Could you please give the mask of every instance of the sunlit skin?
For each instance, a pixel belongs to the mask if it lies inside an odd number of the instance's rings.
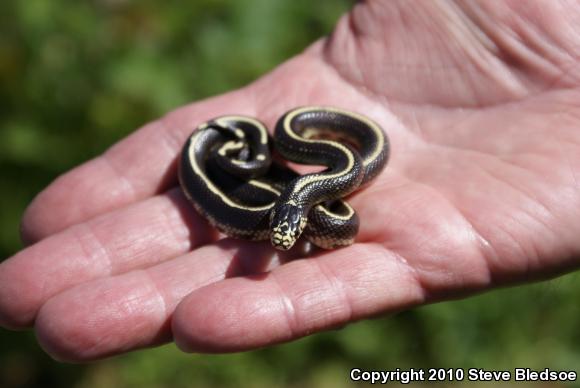
[[[31,245],[0,265],[0,323],[9,328],[33,327],[43,348],[56,359],[72,361],[86,361],[174,340],[183,351],[222,352],[245,350],[290,340],[355,321],[449,298],[462,297],[499,286],[552,277],[578,268],[580,261],[580,3],[571,1],[483,1],[479,3],[442,1],[375,1],[362,2],[339,21],[334,33],[245,88],[180,108],[140,129],[98,157],[61,176],[34,200],[23,217],[22,236]],[[332,105],[364,113],[379,123],[389,134],[393,150],[388,167],[370,186],[356,193],[349,201],[360,215],[361,227],[355,244],[335,251],[318,251],[307,259],[296,249],[280,255],[267,242],[253,243],[221,238],[194,212],[177,187],[175,160],[183,143],[194,127],[212,117],[233,113],[259,117],[271,128],[278,117],[293,107],[308,105]]]

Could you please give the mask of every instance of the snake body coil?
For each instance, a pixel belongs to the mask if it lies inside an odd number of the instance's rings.
[[[359,219],[353,209],[341,199],[379,174],[387,162],[389,149],[387,138],[379,126],[364,116],[334,108],[324,107],[304,107],[287,112],[277,123],[274,135],[275,148],[285,158],[294,162],[327,166],[324,171],[301,176],[277,163],[272,162],[269,137],[265,126],[255,119],[243,116],[224,116],[201,124],[184,145],[179,168],[179,178],[183,190],[196,209],[221,231],[233,237],[255,240],[270,240],[275,248],[285,250],[291,248],[302,233],[315,245],[328,249],[352,244],[358,231]]]

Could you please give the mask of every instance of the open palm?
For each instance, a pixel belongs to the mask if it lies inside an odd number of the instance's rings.
[[[31,245],[0,265],[0,323],[13,329],[34,325],[42,346],[55,358],[74,361],[89,360],[173,340],[185,351],[221,352],[243,350],[289,340],[358,320],[497,286],[553,276],[576,268],[580,263],[580,39],[580,6],[567,8],[554,1],[531,7],[529,2],[497,3],[422,2],[406,3],[371,1],[359,3],[339,24],[331,36],[244,89],[184,107],[139,130],[97,158],[60,177],[34,200],[23,218],[23,237]],[[355,245],[335,251],[317,251],[312,257],[280,256],[266,244],[221,238],[187,203],[177,186],[175,160],[186,137],[201,122],[219,115],[235,113],[256,116],[271,126],[283,112],[300,105],[334,105],[368,115],[382,125],[391,139],[392,153],[389,165],[372,185],[349,198],[361,217],[361,229]]]

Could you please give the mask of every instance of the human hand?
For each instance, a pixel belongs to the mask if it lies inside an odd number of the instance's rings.
[[[55,358],[71,361],[89,360],[173,340],[185,351],[223,352],[248,349],[293,339],[361,319],[513,283],[549,277],[574,269],[579,265],[580,199],[580,87],[578,22],[580,9],[555,3],[512,2],[471,4],[448,2],[405,3],[370,1],[361,3],[339,23],[333,35],[244,89],[184,107],[141,129],[100,156],[60,177],[34,200],[23,218],[23,236],[31,245],[0,265],[0,323],[9,328],[35,327],[41,345]],[[299,105],[335,105],[371,116],[387,131],[392,145],[392,157],[385,171],[371,185],[348,199],[361,216],[361,230],[354,246],[289,261],[272,250],[268,244],[218,238],[186,201],[177,186],[175,162],[184,140],[198,123],[219,115],[234,113],[256,116],[271,126],[283,112]]]

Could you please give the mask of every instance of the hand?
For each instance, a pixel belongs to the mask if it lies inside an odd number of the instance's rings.
[[[102,155],[60,177],[33,201],[23,219],[23,238],[31,245],[0,265],[0,323],[13,329],[34,326],[41,344],[56,359],[75,361],[89,360],[173,340],[185,351],[220,352],[244,350],[290,340],[353,321],[513,283],[546,278],[577,268],[580,262],[580,65],[579,7],[552,2],[422,2],[361,2],[339,22],[333,34],[246,88],[182,108],[140,129]],[[219,240],[211,227],[191,208],[177,187],[175,162],[183,142],[197,124],[218,115],[236,113],[257,116],[271,126],[283,112],[299,105],[335,105],[368,115],[381,124],[393,144],[390,164],[372,185],[349,199],[361,216],[361,229],[355,245],[285,262],[268,245],[228,239]]]

